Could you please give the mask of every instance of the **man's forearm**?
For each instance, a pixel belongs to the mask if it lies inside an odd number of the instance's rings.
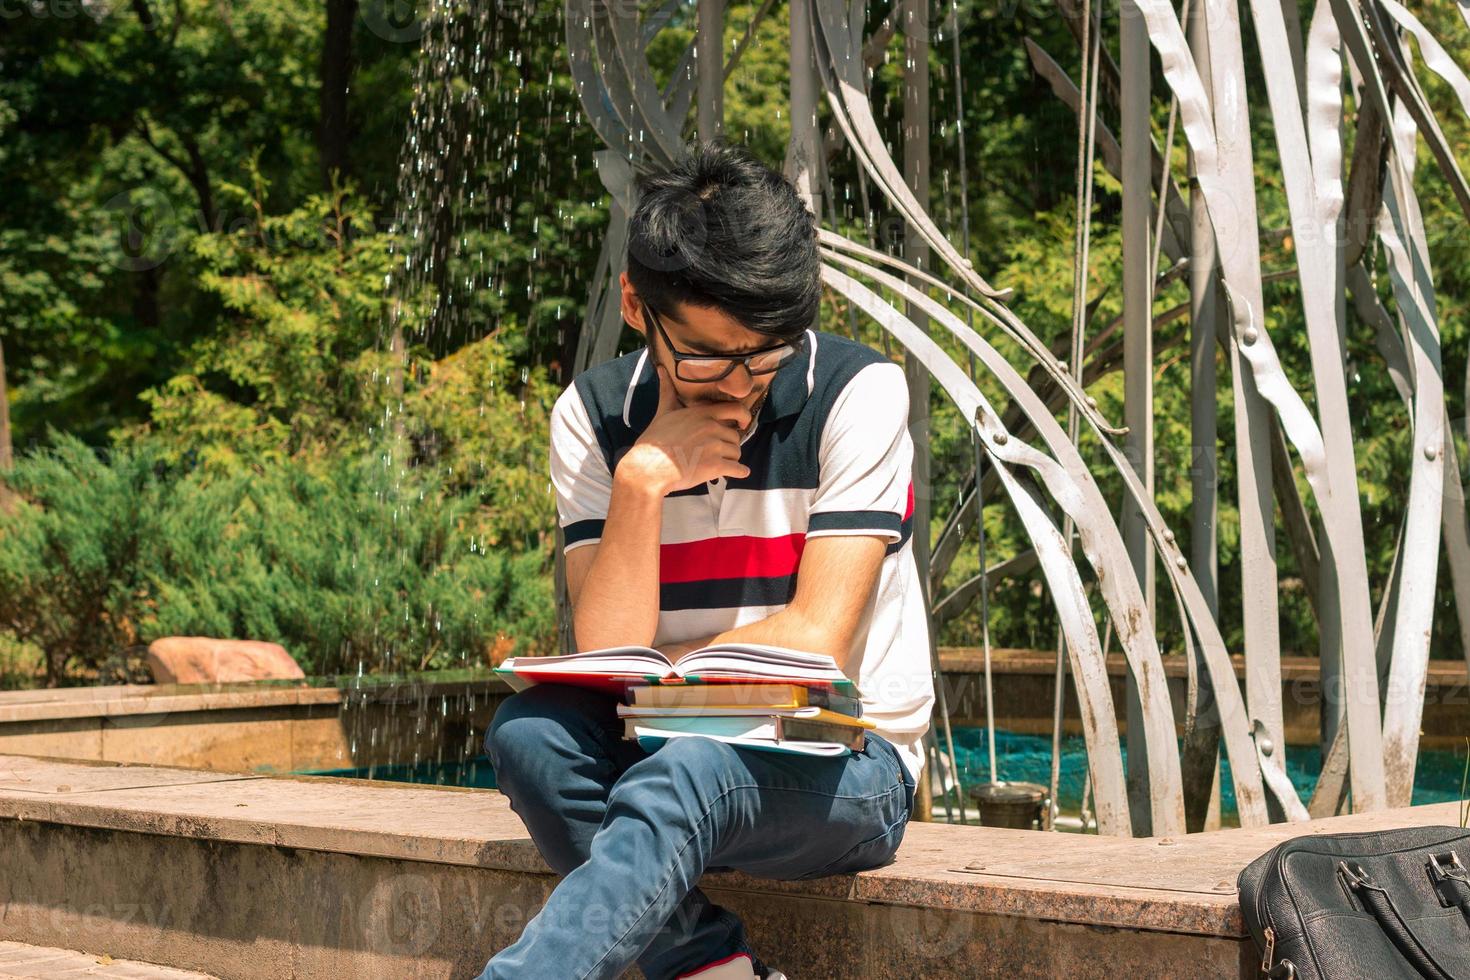
[[[799,612],[788,607],[761,620],[692,641],[661,647],[666,653],[672,653],[676,659],[694,650],[717,643],[733,642],[760,643],[815,653],[825,653],[832,656],[841,670],[850,677],[854,676],[849,670],[851,655],[850,646],[839,649],[830,630],[820,624],[811,623]]]
[[[659,583],[659,554],[663,493],[655,486],[615,473],[611,500],[598,551],[575,604],[574,625],[578,649],[589,650],[626,645],[650,645],[655,637],[660,606]]]

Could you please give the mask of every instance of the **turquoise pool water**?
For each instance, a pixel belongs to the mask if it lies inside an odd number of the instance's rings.
[[[318,771],[311,774],[481,788],[495,788],[495,775],[488,759],[483,756],[461,763],[434,762]],[[1048,784],[1050,768],[1050,742],[1046,737],[996,731],[998,775],[1004,780]],[[1459,801],[1465,755],[1446,751],[1423,751],[1416,770],[1413,804]],[[1086,769],[1085,743],[1081,737],[1064,738],[1058,795],[1062,812],[1079,811]],[[957,727],[952,730],[962,779],[967,786],[988,778],[985,729],[976,727]],[[1304,801],[1308,798],[1320,772],[1319,752],[1316,746],[1287,746],[1287,771]],[[1236,812],[1228,762],[1222,760],[1222,816],[1228,818]]]
[[[411,783],[492,789],[496,787],[494,771],[488,758],[482,755],[465,762],[449,763],[430,761],[413,764],[401,764],[371,767],[311,771],[305,774],[314,775],[369,779]]]
[[[1001,780],[1024,781],[1047,785],[1050,777],[1050,739],[1042,736],[1024,735],[996,730],[997,770]],[[1412,803],[1416,805],[1459,800],[1466,755],[1447,751],[1423,751],[1418,759]],[[1061,811],[1079,811],[1086,770],[1086,751],[1082,736],[1063,739],[1058,794]],[[957,727],[952,730],[962,779],[967,785],[989,779],[985,729]],[[1309,799],[1321,768],[1319,748],[1310,746],[1287,746],[1286,770],[1303,801]],[[1233,816],[1236,810],[1228,760],[1221,759],[1222,817]]]

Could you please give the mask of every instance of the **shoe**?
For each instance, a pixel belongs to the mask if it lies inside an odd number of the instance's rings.
[[[778,970],[762,967],[762,972],[757,974],[751,957],[743,953],[738,953],[689,973],[681,974],[677,980],[788,980],[786,975]]]
[[[688,973],[681,974],[677,980],[758,980],[751,957],[744,953],[737,953]]]

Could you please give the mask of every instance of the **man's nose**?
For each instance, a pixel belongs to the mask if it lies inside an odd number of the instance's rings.
[[[746,397],[752,390],[754,386],[754,378],[745,364],[737,364],[728,375],[717,383],[722,394],[736,400]]]

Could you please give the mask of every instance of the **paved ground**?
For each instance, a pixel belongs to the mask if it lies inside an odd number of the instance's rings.
[[[74,978],[89,977],[104,980],[214,980],[205,974],[135,961],[112,959],[108,957],[55,948],[37,947],[14,942],[0,941],[0,980],[50,980],[54,978]]]

